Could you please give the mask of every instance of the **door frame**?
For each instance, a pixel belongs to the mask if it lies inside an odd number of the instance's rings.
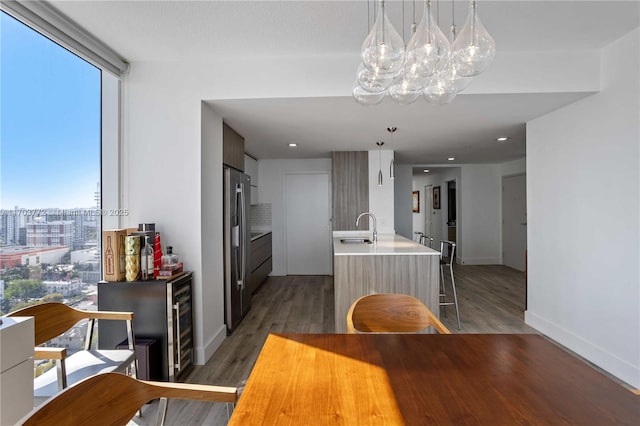
[[[527,203],[526,198],[527,194],[526,183],[526,172],[521,172],[502,176],[501,179],[501,225],[500,229],[501,237],[500,244],[501,242],[501,258],[503,266],[504,264],[504,245],[505,247],[504,220],[503,210],[504,208],[504,183],[505,179],[513,178],[515,177],[524,176],[525,180],[525,221],[526,223],[527,211]],[[528,238],[527,231],[525,228],[525,273],[526,271],[526,253],[528,246]]]

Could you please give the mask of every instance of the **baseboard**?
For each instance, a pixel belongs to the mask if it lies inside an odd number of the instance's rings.
[[[467,265],[492,265],[501,264],[501,258],[493,258],[489,257],[485,258],[466,258],[456,257],[456,264]]]
[[[640,365],[634,365],[605,350],[575,334],[550,322],[546,319],[528,310],[525,313],[525,324],[529,325],[548,337],[611,374],[621,380],[636,388],[640,388]]]
[[[204,347],[199,347],[195,349],[195,358],[194,365],[203,365],[209,360],[225,339],[227,335],[226,325],[223,325],[213,337],[213,338],[208,341]]]

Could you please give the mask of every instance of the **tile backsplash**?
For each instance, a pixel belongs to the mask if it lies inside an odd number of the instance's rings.
[[[271,230],[272,222],[272,213],[271,204],[269,203],[267,204],[259,204],[251,205],[251,226],[253,230]]]

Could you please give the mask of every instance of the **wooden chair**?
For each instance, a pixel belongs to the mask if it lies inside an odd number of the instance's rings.
[[[450,332],[420,300],[408,295],[387,293],[385,294],[373,294],[364,296],[356,300],[351,306],[347,316],[347,325],[348,333],[369,332],[391,333],[396,332],[419,332],[430,326],[434,328],[439,334],[450,334]]]
[[[119,373],[104,373],[89,378],[66,389],[37,408],[20,421],[18,425],[30,426],[89,425],[126,425],[143,405],[152,400],[160,398],[165,404],[159,411],[158,423],[163,424],[166,412],[166,398],[185,399],[235,404],[238,398],[237,388],[183,383],[141,381]]]
[[[34,316],[35,338],[35,345],[41,345],[66,332],[82,320],[88,320],[84,349],[67,356],[66,348],[42,347],[35,347],[34,352],[34,359],[53,359],[56,363],[56,368],[47,371],[34,379],[34,400],[37,405],[67,387],[95,374],[114,371],[123,372],[130,367],[135,378],[137,376],[132,319],[133,321],[133,312],[93,311],[86,311],[73,308],[61,303],[45,303],[31,306],[12,312],[6,316]],[[99,350],[91,349],[94,324],[96,319],[103,320],[121,320],[126,322],[128,342],[128,349]]]

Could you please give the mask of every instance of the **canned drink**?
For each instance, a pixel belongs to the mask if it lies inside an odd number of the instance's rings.
[[[139,256],[140,252],[141,246],[140,236],[132,235],[125,237],[125,255],[135,254]]]
[[[140,254],[127,254],[125,260],[125,270],[126,280],[130,282],[138,280],[140,277]]]

